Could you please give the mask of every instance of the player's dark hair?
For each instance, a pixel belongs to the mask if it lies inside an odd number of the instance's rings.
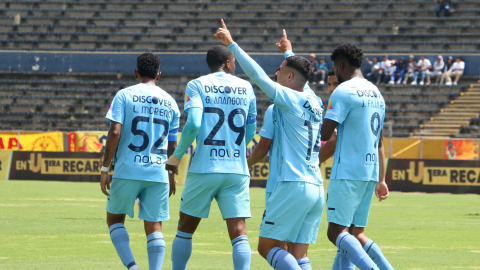
[[[159,71],[159,67],[161,62],[159,57],[151,53],[144,53],[137,57],[137,70],[139,75],[143,78],[155,79]]]
[[[462,60],[462,57],[461,56],[457,56],[456,59],[458,59]]]
[[[339,45],[339,46],[334,49],[330,57],[333,62],[337,59],[342,58],[346,59],[349,65],[355,67],[360,68],[362,64],[363,60],[363,52],[359,47],[358,49],[355,45],[346,43],[346,44]]]
[[[217,68],[221,66],[222,65],[234,55],[232,53],[226,46],[222,45],[216,45],[209,49],[207,53],[206,61],[210,69],[211,68]]]
[[[328,71],[328,75],[326,76],[335,76],[335,74],[333,68],[332,68]]]
[[[286,66],[294,69],[297,71],[307,80],[311,77],[312,74],[311,65],[309,61],[303,57],[299,56],[291,56],[286,58]]]

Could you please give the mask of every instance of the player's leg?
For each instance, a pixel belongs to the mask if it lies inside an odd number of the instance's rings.
[[[302,269],[298,264],[297,259],[290,253],[280,248],[284,241],[295,242],[300,234],[306,217],[316,205],[319,200],[318,191],[313,190],[313,185],[303,182],[291,181],[293,182],[279,182],[272,194],[263,216],[260,230],[258,250],[260,255],[264,257],[273,268],[278,269]],[[304,232],[310,236],[311,231]],[[308,242],[300,244],[311,244]],[[317,216],[320,216],[320,211]]]
[[[110,196],[107,202],[107,223],[109,230],[111,240],[123,264],[129,269],[133,270],[138,268],[137,266],[129,244],[129,235],[124,225],[125,215],[128,214],[132,219],[134,213],[133,209],[140,187],[141,181],[114,178],[111,185]]]
[[[250,269],[251,261],[251,248],[248,239],[245,222],[245,218],[230,218],[226,220],[227,226],[232,246],[232,256],[235,270],[246,270]]]
[[[301,270],[301,269],[296,260],[294,256],[285,250],[279,247],[285,242],[274,239],[262,237],[259,237],[258,251],[261,256],[265,258],[270,265],[275,269],[280,270]]]
[[[180,216],[177,233],[172,245],[172,270],[185,270],[192,251],[192,237],[202,218],[207,218],[209,213],[211,202],[217,191],[219,183],[219,179],[218,174],[209,174],[189,173],[187,176],[187,182],[183,191],[181,199],[180,212]]]
[[[332,270],[355,270],[355,266],[348,258],[344,253],[339,250],[337,250],[337,252],[332,268]],[[351,225],[349,229],[349,233],[353,235],[355,226],[353,225]]]
[[[297,263],[302,270],[312,270],[312,266],[311,265],[307,254],[308,250],[309,244],[294,243],[291,243],[291,249],[290,253],[296,258]]]
[[[162,221],[166,221],[170,218],[169,213],[169,184],[165,183],[149,182],[144,182],[144,188],[138,197],[140,202],[139,218],[143,219],[147,240],[147,249],[149,265],[149,270],[161,270],[164,259],[166,245],[164,239],[162,231]]]
[[[360,243],[353,235],[349,233],[349,228],[353,222],[353,217],[356,209],[360,203],[367,188],[368,182],[362,181],[339,180],[330,180],[327,201],[327,219],[329,223],[327,234],[329,240],[336,245],[339,250],[344,253],[347,258],[361,270],[379,269],[364,250]]]
[[[251,249],[246,230],[245,219],[251,217],[249,188],[250,178],[248,175],[234,174],[217,174],[224,178],[215,197],[223,217],[226,222],[232,246],[232,257],[235,270],[245,270],[250,269],[251,261]]]
[[[363,198],[354,215],[353,219],[353,223],[356,225],[354,230],[354,234],[363,247],[365,251],[380,269],[385,270],[392,270],[394,269],[390,264],[381,251],[377,244],[376,244],[364,234],[364,229],[367,225],[369,212],[376,184],[376,181],[369,181]]]

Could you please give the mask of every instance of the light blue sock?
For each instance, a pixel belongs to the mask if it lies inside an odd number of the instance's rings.
[[[342,270],[354,270],[356,269],[355,266],[348,258],[343,252],[340,252],[339,259],[339,269]]]
[[[312,270],[312,267],[308,258],[309,257],[305,257],[303,258],[297,259],[297,262],[301,269],[304,270]]]
[[[336,240],[336,245],[340,250],[352,263],[362,270],[380,270],[373,261],[368,255],[362,247],[359,241],[352,235],[346,232],[339,234]]]
[[[148,235],[147,238],[147,247],[149,266],[149,270],[161,270],[164,258],[166,245],[163,236],[162,232],[155,232],[153,233]]]
[[[171,257],[172,261],[172,270],[186,270],[187,264],[192,252],[192,234],[178,231],[172,245],[172,253]]]
[[[369,239],[364,247],[364,249],[370,257],[377,265],[380,269],[385,270],[394,270],[394,269],[390,264],[383,254],[378,245],[375,243],[370,239]]]
[[[301,270],[301,269],[296,260],[291,254],[284,250],[278,247],[275,247],[268,253],[267,258],[268,263],[275,269],[278,270]]]
[[[124,224],[120,223],[116,223],[109,227],[110,237],[112,242],[115,247],[118,254],[123,264],[128,268],[136,264],[129,244],[129,236]]]
[[[332,270],[339,270],[340,268],[340,255],[343,254],[343,253],[339,251],[341,250],[337,250],[337,253],[332,266]]]
[[[234,269],[237,270],[248,270],[250,269],[251,261],[251,249],[248,240],[248,236],[246,235],[242,235],[232,240],[231,243],[233,247],[232,258],[233,256]]]

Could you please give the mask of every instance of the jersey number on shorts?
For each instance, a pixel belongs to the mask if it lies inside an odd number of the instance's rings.
[[[135,152],[141,152],[145,150],[148,146],[150,141],[148,134],[144,131],[140,129],[136,129],[139,122],[149,122],[149,117],[141,116],[137,116],[132,120],[131,131],[136,137],[138,135],[143,137],[143,142],[141,146],[136,146],[131,143],[128,146],[129,149]],[[167,150],[163,149],[156,149],[161,145],[162,145],[166,138],[168,134],[169,128],[169,124],[166,120],[155,118],[153,118],[153,123],[156,124],[163,125],[165,129],[161,136],[152,146],[149,153],[156,154],[167,154]]]
[[[315,144],[315,145],[312,146],[313,136],[313,130],[311,122],[307,120],[305,120],[304,126],[307,126],[308,128],[308,147],[306,159],[308,161],[310,160],[312,152],[312,148],[313,148],[313,152],[319,152],[321,140],[321,136],[320,129],[319,130]]]
[[[240,108],[231,111],[228,117],[228,124],[230,128],[233,132],[239,133],[235,143],[240,146],[244,138],[245,134],[245,126],[246,114],[244,110]],[[225,120],[225,114],[223,110],[219,108],[213,107],[204,107],[204,113],[214,113],[218,115],[219,119],[218,121],[210,133],[204,141],[204,145],[225,146],[225,140],[212,140],[222,126]],[[234,119],[237,114],[242,114],[244,120],[242,126],[236,126],[234,123]]]

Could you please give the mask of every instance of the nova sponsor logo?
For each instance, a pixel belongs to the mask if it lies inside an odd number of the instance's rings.
[[[225,149],[221,148],[217,149],[216,148],[212,148],[210,151],[210,157],[214,157],[215,158],[219,157],[224,158],[239,158],[241,153],[240,154],[240,150],[236,149]]]

